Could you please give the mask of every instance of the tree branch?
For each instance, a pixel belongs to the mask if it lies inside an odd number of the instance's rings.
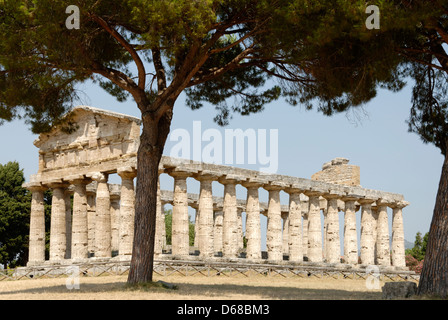
[[[138,70],[139,78],[138,83],[138,87],[143,90],[145,89],[146,79],[146,73],[144,65],[141,59],[136,51],[133,46],[126,41],[120,33],[119,33],[104,20],[100,17],[94,14],[88,15],[96,22],[105,30],[115,38],[130,54],[136,64]]]

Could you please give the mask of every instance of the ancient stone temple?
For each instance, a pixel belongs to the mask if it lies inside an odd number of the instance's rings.
[[[253,263],[268,262],[309,263],[363,265],[377,265],[399,270],[405,268],[403,221],[402,209],[408,205],[403,196],[399,194],[367,189],[360,186],[360,169],[343,158],[337,158],[323,166],[322,171],[307,179],[275,174],[267,174],[252,170],[163,157],[159,169],[159,174],[167,174],[174,178],[173,190],[159,190],[158,197],[155,251],[158,259],[187,259],[196,253],[201,260],[243,261]],[[29,266],[76,263],[86,261],[129,261],[132,253],[135,202],[134,183],[137,173],[136,160],[140,131],[140,120],[126,115],[82,106],[73,109],[70,115],[76,127],[69,130],[56,126],[48,134],[41,134],[34,144],[39,150],[39,170],[25,185],[32,193],[29,253]],[[52,190],[52,199],[49,260],[45,262],[45,231],[44,210],[44,192],[47,188]],[[163,207],[166,203],[172,205],[172,245],[167,247],[166,240]],[[195,249],[189,246],[188,207],[195,208]],[[200,182],[200,194],[188,193],[186,179],[194,179]],[[235,187],[239,184],[247,190],[246,199],[237,199]],[[224,185],[224,194],[215,195],[211,186],[214,181]],[[259,202],[259,188],[269,191],[268,203]],[[121,178],[121,184],[110,184],[108,178],[116,172]],[[280,191],[289,194],[289,204],[280,204]],[[267,216],[266,232],[262,232],[261,215]],[[361,215],[361,230],[357,230],[356,217]],[[393,230],[389,230],[388,217],[391,213]],[[262,252],[262,243],[266,243],[266,252]],[[339,223],[343,214],[343,226]]]

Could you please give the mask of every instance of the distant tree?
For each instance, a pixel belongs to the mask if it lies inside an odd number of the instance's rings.
[[[166,238],[167,244],[170,245],[172,244],[172,210],[165,210],[165,218]],[[195,224],[189,218],[189,245],[192,246],[194,245],[195,231]]]
[[[406,254],[410,255],[419,261],[420,261],[424,260],[428,241],[429,233],[426,233],[423,238],[421,232],[417,232],[413,248],[409,249],[406,250]]]
[[[30,192],[22,187],[25,180],[23,173],[17,162],[9,162],[5,165],[0,165],[0,263],[7,267],[14,267],[23,265],[27,262],[28,256],[28,245],[29,223],[31,200],[31,196]]]

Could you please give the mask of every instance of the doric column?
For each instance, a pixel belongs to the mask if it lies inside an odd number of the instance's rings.
[[[121,178],[120,199],[119,231],[119,242],[118,251],[121,260],[130,260],[132,253],[134,230],[135,208],[135,198],[134,179],[137,175],[136,170],[127,166],[126,168],[119,168],[117,172]]]
[[[27,185],[26,188],[32,192],[31,212],[30,217],[29,249],[29,259],[28,264],[29,266],[42,264],[45,260],[45,221],[44,198],[44,191],[47,189],[39,184],[33,185]]]
[[[53,183],[48,186],[53,190],[52,203],[51,216],[50,239],[50,261],[56,261],[65,259],[67,245],[66,228],[66,197],[65,190],[68,186],[67,184],[57,183]]]
[[[230,258],[236,258],[238,253],[237,237],[238,231],[236,191],[236,184],[241,180],[234,177],[227,176],[219,178],[219,183],[224,184],[223,223],[223,256]]]
[[[261,234],[260,213],[259,194],[258,190],[262,185],[261,181],[253,181],[250,180],[241,184],[247,189],[246,214],[246,241],[247,239],[246,258],[249,259],[261,259]]]
[[[165,231],[164,233],[165,227],[165,217],[162,202],[161,195],[160,182],[159,180],[157,184],[156,215],[156,222],[155,237],[154,254],[157,255],[161,255],[164,245]]]
[[[267,215],[268,219],[267,226],[266,243],[268,254],[268,259],[272,261],[283,261],[282,244],[282,224],[281,211],[280,196],[280,192],[283,188],[275,183],[274,181],[269,184],[265,184],[263,188],[269,191],[269,196],[268,211]]]
[[[95,233],[96,211],[96,182],[94,187],[94,184],[88,186],[87,193],[87,216],[88,232],[87,230],[88,236],[88,257],[93,256],[96,250],[95,247]]]
[[[213,202],[212,183],[215,178],[217,178],[212,175],[206,174],[200,174],[194,177],[196,180],[200,181],[200,190],[198,207],[199,215],[199,226],[198,230],[199,234],[198,244],[201,258],[209,258],[213,257],[214,253],[214,244],[213,239],[214,223]]]
[[[242,212],[244,211],[242,207],[238,206],[237,209],[237,242],[238,250],[243,249],[244,247],[244,241],[243,236],[244,238]]]
[[[199,218],[198,201],[194,201],[194,202],[189,204],[190,207],[194,209],[195,212],[194,217],[195,221],[194,230],[194,239],[193,246],[197,248],[199,247]]]
[[[117,254],[119,251],[119,230],[120,226],[119,222],[120,216],[120,194],[118,193],[112,193],[111,191],[110,198],[110,202],[111,236],[111,249],[112,253]]]
[[[401,202],[394,203],[390,205],[393,210],[392,227],[392,265],[401,268],[406,267],[405,258],[404,232],[403,224],[403,220],[402,209],[410,204],[406,201],[399,201]]]
[[[178,171],[168,172],[174,179],[174,193],[173,198],[172,221],[172,254],[180,256],[189,256],[189,225],[187,185],[186,179],[191,175],[187,172]]]
[[[66,189],[65,192],[66,215],[66,221],[65,225],[66,227],[66,248],[65,259],[71,259],[72,236],[72,212],[71,197],[71,193],[69,189]]]
[[[324,194],[323,196],[327,201],[326,226],[327,226],[325,235],[326,241],[326,251],[325,255],[327,263],[340,263],[340,258],[341,252],[340,247],[339,226],[338,205],[337,200],[342,195],[328,194]]]
[[[357,242],[356,219],[356,207],[355,203],[358,198],[352,197],[343,197],[342,200],[345,201],[344,227],[344,257],[345,263],[350,264],[358,264],[358,246]]]
[[[287,189],[285,190],[289,195],[289,227],[288,229],[289,233],[288,237],[289,255],[289,261],[294,262],[302,262],[303,260],[302,228],[302,207],[300,199],[300,195],[302,191],[297,189]]]
[[[223,210],[219,210],[214,212],[214,234],[213,238],[214,246],[214,252],[221,252],[222,254],[223,246]]]
[[[69,181],[74,186],[73,205],[72,244],[71,256],[73,260],[80,260],[88,258],[88,213],[87,196],[86,185],[90,183],[90,179],[78,178]]]
[[[92,176],[93,180],[97,181],[96,203],[96,207],[95,236],[95,244],[96,250],[95,255],[94,253],[95,258],[111,258],[111,229],[110,206],[110,196],[108,184],[108,173],[97,173]]]
[[[302,246],[303,256],[308,258],[308,227],[309,223],[308,219],[309,207],[309,199],[307,196],[307,200],[302,202],[301,204],[302,210],[302,220],[303,218],[302,225]]]
[[[365,265],[374,265],[375,251],[375,242],[374,236],[375,220],[372,211],[371,204],[376,200],[368,199],[361,199],[357,201],[362,205],[361,212],[361,239],[360,243],[361,247],[360,249],[361,253],[361,263]]]
[[[320,206],[319,198],[320,194],[319,192],[306,191],[305,193],[309,198],[308,226],[308,261],[313,262],[322,262],[322,233],[321,229],[322,227],[321,223]]]
[[[377,208],[377,213],[378,215],[377,222],[376,250],[377,264],[383,266],[390,266],[391,263],[390,258],[389,232],[388,218],[387,207],[390,204],[382,199],[376,200]]]
[[[282,254],[287,255],[289,255],[289,212],[283,211],[281,212],[282,224]]]

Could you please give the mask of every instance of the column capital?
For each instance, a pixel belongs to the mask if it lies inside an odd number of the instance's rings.
[[[304,193],[305,190],[297,188],[292,187],[288,187],[284,189],[285,192],[289,194],[300,194]]]
[[[311,197],[318,197],[322,195],[322,192],[309,190],[306,190],[303,192],[306,196]]]
[[[232,174],[227,174],[222,176],[218,178],[219,183],[226,185],[227,184],[239,184],[246,180],[243,176]]]
[[[373,203],[378,199],[367,199],[363,198],[365,199],[358,199],[357,201],[362,205],[368,205]]]
[[[278,181],[272,181],[268,183],[265,183],[263,187],[265,190],[272,191],[278,191],[283,190],[289,186],[289,185],[286,184],[282,182]]]
[[[137,171],[135,168],[131,167],[122,167],[117,169],[117,174],[123,179],[132,179],[136,177],[137,175]]]
[[[241,182],[241,185],[246,188],[248,189],[253,188],[258,188],[262,187],[265,183],[266,182],[260,179],[254,178],[249,178],[245,181]]]
[[[401,201],[395,202],[390,204],[389,206],[394,209],[402,209],[410,205],[410,202],[403,200]]]
[[[96,172],[97,173],[93,173],[90,175],[88,177],[95,181],[99,183],[105,183],[109,180],[108,179],[109,174],[108,173]]]
[[[331,193],[324,193],[321,195],[324,199],[328,200],[341,199],[343,196],[343,194],[333,193],[329,192]]]
[[[59,188],[67,188],[69,185],[69,183],[64,181],[61,180],[63,179],[57,179],[53,180],[47,181],[46,180],[45,185],[52,189]]]
[[[385,199],[379,198],[376,202],[377,207],[384,206],[390,206],[394,203],[392,201]]]
[[[348,194],[348,195],[343,196],[339,199],[345,202],[351,201],[355,201],[355,202],[360,200],[360,197],[355,195]]]
[[[199,181],[215,181],[219,180],[219,175],[211,171],[205,170],[194,175],[193,178]]]
[[[177,168],[173,168],[166,171],[167,174],[174,178],[185,178],[185,179],[192,176],[193,175],[191,172],[178,170]]]
[[[32,183],[26,183],[22,184],[22,187],[27,189],[28,190],[32,192],[40,191],[44,191],[48,189],[49,188],[45,186],[40,183],[34,182]]]
[[[92,179],[91,178],[87,178],[83,175],[72,175],[65,178],[63,179],[73,185],[87,185],[91,183],[92,181]]]

